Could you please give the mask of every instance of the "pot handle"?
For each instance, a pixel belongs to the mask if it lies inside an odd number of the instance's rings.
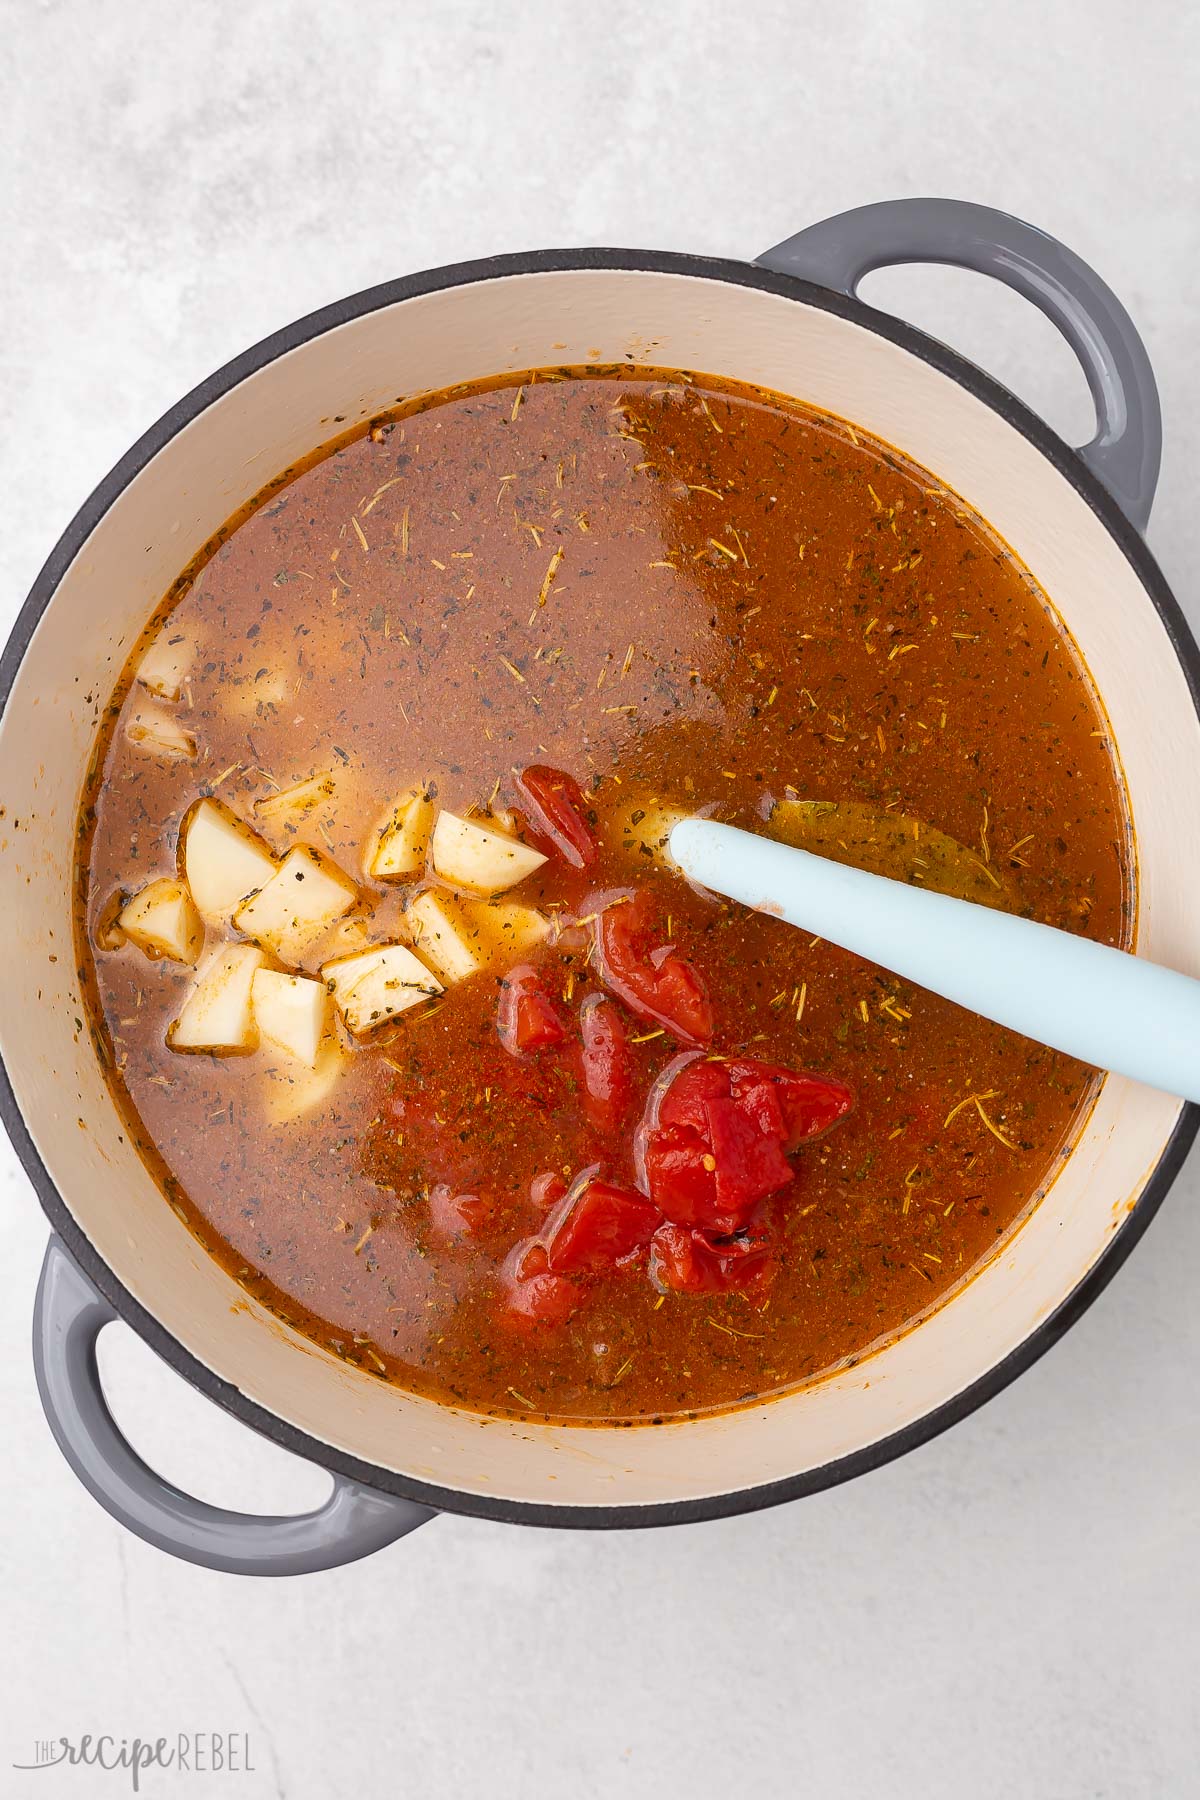
[[[307,1573],[347,1564],[386,1546],[432,1516],[430,1508],[374,1490],[334,1473],[331,1498],[311,1512],[290,1516],[247,1515],[215,1507],[181,1491],[150,1468],[127,1442],[107,1406],[99,1376],[95,1346],[101,1329],[119,1316],[54,1235],[47,1248],[35,1304],[33,1347],[36,1376],[43,1408],[58,1446],[80,1481],[113,1518],[147,1542],[187,1561],[227,1573],[277,1576]]]
[[[1097,412],[1097,433],[1077,452],[1140,532],[1148,522],[1160,466],[1162,429],[1157,386],[1145,347],[1125,308],[1092,268],[1058,240],[1012,215],[977,204],[946,198],[909,198],[866,205],[819,222],[780,242],[755,260],[758,266],[801,277],[853,298],[864,275],[881,267],[918,262],[953,265],[991,275],[1032,301],[1065,336],[1083,367]]]

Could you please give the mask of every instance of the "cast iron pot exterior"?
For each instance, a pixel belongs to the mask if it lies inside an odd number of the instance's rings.
[[[34,1346],[39,1385],[54,1434],[76,1473],[115,1517],[146,1539],[200,1564],[245,1573],[293,1573],[346,1562],[382,1546],[442,1509],[515,1522],[595,1528],[677,1523],[754,1510],[811,1494],[879,1466],[935,1436],[997,1393],[1057,1341],[1107,1285],[1149,1224],[1196,1135],[1200,1108],[1185,1106],[1124,1221],[1067,1298],[986,1373],[912,1423],[850,1454],[790,1476],[730,1492],[648,1504],[568,1505],[522,1501],[420,1481],[340,1451],[263,1408],[193,1355],[127,1290],[80,1226],[44,1164],[14,1094],[7,1067],[0,1063],[0,1113],[54,1230],[39,1291]],[[1158,467],[1158,403],[1145,353],[1126,315],[1096,276],[1052,240],[1001,214],[948,201],[913,201],[867,208],[799,234],[753,265],[680,255],[610,250],[544,251],[453,266],[384,284],[310,315],[264,341],[210,377],[153,426],[101,483],[65,531],[35,583],[0,661],[0,713],[7,701],[27,648],[62,579],[114,502],[165,445],[247,377],[326,332],[399,301],[505,277],[554,271],[649,270],[758,289],[847,320],[895,344],[967,389],[1025,439],[1081,496],[1125,558],[1160,619],[1200,712],[1200,656],[1180,610],[1142,539]],[[95,1340],[105,1322],[121,1317],[193,1385],[266,1437],[332,1471],[335,1490],[326,1506],[292,1519],[247,1518],[205,1505],[165,1483],[125,1444],[104,1402],[96,1369]],[[960,357],[908,325],[863,304],[854,292],[864,272],[887,263],[925,260],[985,268],[1029,295],[1069,336],[1085,364],[1101,421],[1096,440],[1082,454],[1072,450],[1012,395]]]

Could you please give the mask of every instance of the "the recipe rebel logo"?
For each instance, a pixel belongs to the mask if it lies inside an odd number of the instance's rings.
[[[123,1772],[133,1793],[140,1793],[143,1773],[158,1769],[215,1776],[238,1775],[256,1772],[248,1733],[193,1732],[147,1739],[88,1733],[75,1738],[61,1736],[35,1741],[33,1760],[12,1762],[12,1769],[29,1772],[68,1767],[119,1774]]]

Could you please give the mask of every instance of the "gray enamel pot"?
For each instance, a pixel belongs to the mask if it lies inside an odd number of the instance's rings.
[[[639,251],[544,251],[452,267],[382,285],[301,320],[236,359],[175,406],[121,460],[71,522],[33,587],[0,664],[0,873],[4,1121],[53,1227],[33,1323],[37,1378],[50,1426],[72,1469],[115,1518],[151,1543],[211,1568],[274,1575],[334,1566],[379,1548],[442,1509],[544,1526],[623,1527],[706,1519],[797,1498],[869,1470],[929,1439],[1006,1385],[1069,1327],[1119,1267],[1160,1203],[1196,1132],[1196,1109],[1109,1076],[1071,1154],[1023,1226],[982,1271],[898,1342],[806,1389],[731,1413],[638,1430],[487,1420],[405,1394],[309,1346],[245,1296],[181,1225],[126,1139],[83,1021],[72,947],[71,876],[75,812],[98,714],[141,627],[180,569],[221,524],[283,467],[405,394],[544,363],[631,360],[711,372],[790,393],[894,443],[982,512],[1040,580],[1086,659],[1106,706],[1123,769],[1138,851],[1137,943],[1149,956],[1200,974],[1189,898],[1200,879],[1200,833],[1179,832],[1179,796],[1200,786],[1199,661],[1182,616],[1142,540],[1159,464],[1160,414],[1148,357],[1126,313],[1095,273],[1053,239],[1007,215],[949,200],[911,200],[864,208],[801,232],[751,264]],[[248,1518],[202,1504],[163,1481],[127,1445],[108,1411],[97,1375],[96,1336],[114,1318],[130,1324],[179,1374],[251,1427],[333,1473],[330,1501],[299,1518]],[[995,382],[943,346],[855,298],[867,270],[904,261],[937,261],[985,271],[1029,297],[1066,335],[1087,373],[1099,421],[1091,443],[1074,451]]]

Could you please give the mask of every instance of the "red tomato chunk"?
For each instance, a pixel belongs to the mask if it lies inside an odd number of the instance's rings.
[[[706,1103],[709,1145],[716,1163],[715,1182],[716,1199],[723,1212],[741,1223],[757,1202],[787,1186],[793,1178],[793,1169],[784,1155],[779,1136],[764,1130],[758,1118],[735,1099],[713,1099]]]
[[[848,1084],[836,1078],[746,1059],[731,1061],[728,1065],[732,1095],[738,1102],[752,1111],[778,1108],[785,1128],[783,1148],[789,1154],[804,1142],[824,1133],[854,1108],[854,1091]]]
[[[565,1028],[552,1001],[546,993],[536,971],[529,965],[518,965],[509,971],[502,982],[496,1025],[503,1045],[512,1055],[523,1055],[559,1045],[565,1040]]]
[[[586,1172],[570,1190],[557,1170],[536,1176],[529,1193],[534,1213],[545,1217],[541,1232],[513,1249],[502,1272],[506,1317],[523,1326],[561,1327],[584,1305],[596,1277],[632,1262],[649,1246],[649,1277],[660,1290],[692,1294],[734,1292],[753,1297],[766,1291],[778,1268],[777,1222],[765,1205],[796,1179],[788,1155],[843,1117],[853,1107],[853,1091],[842,1081],[758,1061],[683,1055],[675,1060],[651,1096],[638,1135],[643,1192]],[[593,1124],[613,1134],[627,1113],[633,1093],[633,1069],[621,1015],[609,999],[592,994],[579,1010],[585,1107]],[[528,966],[513,971],[502,999],[502,1035],[516,1054],[563,1039],[563,1024]],[[436,1218],[467,1209],[462,1230],[468,1232],[479,1200],[443,1189],[430,1197]]]
[[[599,1131],[610,1133],[617,1131],[628,1117],[634,1097],[634,1071],[625,1026],[615,1005],[601,994],[591,994],[584,1000],[579,1014],[582,1039],[582,1067],[584,1082],[584,1109],[591,1124]]]
[[[776,1271],[777,1259],[774,1243],[766,1234],[714,1243],[703,1232],[667,1222],[655,1233],[650,1246],[651,1277],[660,1289],[686,1293],[738,1291],[752,1295],[766,1291]]]
[[[615,898],[601,910],[595,927],[599,969],[603,983],[636,1014],[661,1026],[686,1044],[706,1044],[714,1032],[714,1011],[703,978],[691,962],[679,956],[671,945],[655,942],[660,933],[651,896],[644,888],[630,897]]]
[[[735,1222],[721,1216],[716,1195],[715,1158],[700,1136],[686,1127],[670,1126],[649,1134],[645,1147],[646,1185],[657,1206],[669,1218],[686,1225],[699,1224],[722,1230],[733,1230]]]
[[[649,1242],[663,1218],[658,1208],[637,1191],[594,1178],[563,1203],[563,1212],[551,1225],[545,1241],[548,1267],[558,1273],[608,1269]]]
[[[509,1322],[521,1327],[558,1327],[567,1323],[587,1297],[588,1286],[549,1269],[545,1246],[536,1242],[527,1242],[518,1246],[506,1263],[502,1276],[503,1315]]]
[[[562,856],[573,868],[585,868],[595,860],[598,848],[585,797],[579,785],[571,775],[551,767],[536,765],[525,768],[517,777],[516,785],[525,810],[531,835]]]
[[[648,1193],[669,1221],[724,1236],[745,1227],[757,1204],[788,1185],[795,1176],[785,1154],[844,1115],[854,1103],[851,1090],[843,1083],[748,1060],[732,1062],[698,1059],[684,1066],[662,1094],[643,1131],[643,1159]]]

